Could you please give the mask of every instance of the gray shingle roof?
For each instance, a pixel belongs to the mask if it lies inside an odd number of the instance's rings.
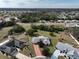
[[[61,51],[65,50],[69,50],[67,51],[71,50],[75,49],[71,46],[73,45],[70,45],[66,43],[66,44],[59,42],[58,42],[56,46],[57,49]]]

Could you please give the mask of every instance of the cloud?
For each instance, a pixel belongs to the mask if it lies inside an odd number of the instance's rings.
[[[66,7],[70,8],[73,7],[77,7],[75,8],[79,7],[79,0],[0,0],[0,6],[1,8],[4,7],[10,8],[8,7],[13,8],[62,8]]]
[[[17,5],[15,6],[22,5],[27,5],[28,3],[28,5],[39,2],[41,0],[0,0],[0,4],[8,6],[7,4],[10,4],[10,6],[13,5]]]

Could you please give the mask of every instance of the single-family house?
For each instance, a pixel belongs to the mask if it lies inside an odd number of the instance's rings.
[[[65,53],[65,54],[68,58],[69,59],[79,59],[79,49],[73,47],[72,45],[65,43],[58,42],[56,46],[56,49],[60,51],[60,55],[61,53]]]
[[[18,52],[16,48],[14,47],[10,47],[3,45],[4,46],[0,46],[0,51],[4,52],[8,54],[12,55]]]
[[[61,23],[65,22],[63,21],[65,20],[59,20],[56,22]]]
[[[65,44],[60,42],[58,42],[56,46],[57,49],[64,53],[65,53],[74,49],[75,48],[71,47],[73,46],[66,43]]]
[[[72,21],[70,20],[65,20],[65,23],[70,23]]]
[[[11,21],[10,17],[7,17],[3,19],[5,20],[3,21],[7,22]]]
[[[17,48],[23,48],[26,44],[26,42],[24,41],[16,40],[18,39],[11,37],[13,36],[7,36],[9,37],[5,39],[8,39],[4,41],[5,42],[0,43],[0,51],[10,55],[13,56],[14,56],[14,53],[15,55],[18,51]]]
[[[71,20],[72,23],[79,23],[79,20]]]
[[[37,43],[41,42],[45,45],[50,45],[50,39],[48,37],[40,36],[38,37],[33,37],[32,39],[32,43]]]
[[[23,41],[23,39],[21,40],[19,40],[13,37],[8,36],[9,41],[10,40],[7,44],[6,42],[6,46],[13,47],[22,48],[26,45],[26,41]]]

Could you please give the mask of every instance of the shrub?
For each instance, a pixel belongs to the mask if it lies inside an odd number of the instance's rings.
[[[63,26],[55,25],[39,25],[37,26],[35,25],[30,26],[34,29],[37,29],[45,31],[54,32],[58,33],[60,31],[64,31],[64,27]]]
[[[32,24],[32,26],[31,24],[32,29],[38,29],[38,26]]]
[[[29,29],[28,31],[27,29],[27,34],[33,36],[35,31],[36,32],[38,31],[35,29]]]
[[[54,33],[52,32],[49,33],[51,34],[49,35],[54,36]]]
[[[21,33],[25,31],[25,30],[22,26],[18,25],[16,25],[9,31],[16,33]]]
[[[4,27],[12,26],[16,24],[16,23],[12,21],[9,21],[4,23]]]
[[[50,52],[49,54],[49,48],[45,47],[44,47],[42,52],[43,52],[44,57],[45,56],[49,56]]]

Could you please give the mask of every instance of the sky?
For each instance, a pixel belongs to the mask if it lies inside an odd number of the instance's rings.
[[[0,8],[79,8],[79,0],[0,0]]]

